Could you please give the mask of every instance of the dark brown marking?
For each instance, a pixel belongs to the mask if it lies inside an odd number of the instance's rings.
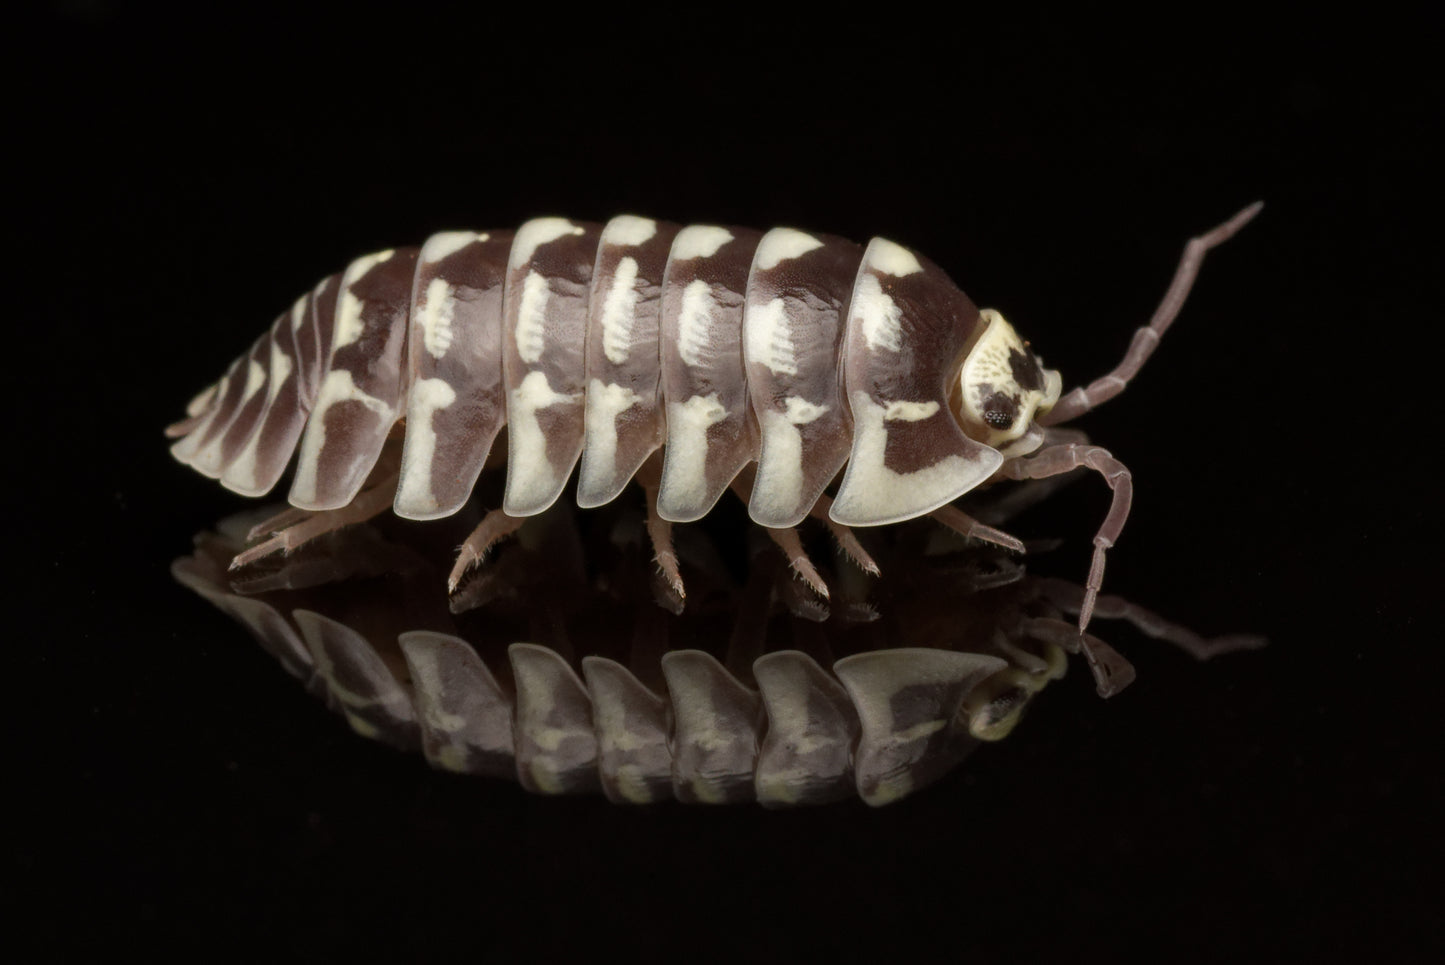
[[[1014,379],[1023,389],[1031,391],[1038,391],[1043,389],[1045,383],[1041,368],[1032,352],[1026,350],[1022,352],[1011,348],[1009,358],[1009,365]]]

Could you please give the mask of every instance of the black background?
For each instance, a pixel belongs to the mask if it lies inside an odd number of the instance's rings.
[[[717,8],[689,20],[637,11],[479,10],[466,21],[418,7],[310,20],[282,10],[193,20],[88,1],[48,7],[38,31],[16,34],[35,67],[11,88],[22,265],[10,384],[15,460],[6,459],[13,548],[11,663],[11,800],[25,812],[9,862],[25,921],[9,941],[34,958],[132,948],[214,957],[560,957],[842,959],[1430,960],[1441,949],[1437,609],[1438,484],[1429,464],[1435,429],[1437,247],[1419,224],[1442,159],[1423,145],[1441,104],[1417,21],[1260,23],[1196,7],[1129,23],[1021,17],[996,25],[880,5],[810,17]],[[1159,298],[1184,240],[1259,197],[1268,203],[1260,219],[1209,259],[1186,311],[1136,385],[1082,424],[1134,470],[1137,501],[1106,586],[1206,633],[1254,630],[1272,638],[1269,649],[1200,666],[1123,628],[1104,633],[1140,667],[1133,689],[1103,703],[1079,666],[1015,734],[933,789],[877,812],[856,803],[790,813],[674,807],[632,811],[594,799],[536,799],[509,785],[453,779],[347,733],[217,612],[170,582],[166,563],[239,499],[170,460],[160,431],[295,295],[360,252],[418,241],[442,227],[508,227],[541,213],[597,220],[629,211],[685,222],[795,225],[861,239],[880,233],[928,254],[981,304],[1001,308],[1070,383],[1107,371]],[[1059,567],[1083,575],[1087,537],[1107,504],[1101,485],[1075,485],[1029,526],[1071,538]]]

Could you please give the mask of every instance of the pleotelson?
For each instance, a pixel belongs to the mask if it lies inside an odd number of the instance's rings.
[[[874,525],[919,516],[968,491],[998,468],[1000,454],[966,437],[950,413],[947,384],[979,319],[976,307],[935,265],[901,246],[876,238],[866,249],[845,239],[780,227],[766,233],[732,227],[674,225],[626,215],[602,225],[541,217],[512,232],[444,232],[421,246],[364,256],[305,295],[192,407],[190,432],[172,448],[177,457],[245,495],[261,495],[277,484],[293,451],[299,456],[289,501],[303,510],[334,510],[352,502],[375,467],[394,423],[406,419],[394,510],[403,517],[430,520],[462,508],[503,426],[509,430],[504,511],[521,518],[553,505],[580,459],[576,501],[585,508],[607,503],[661,450],[658,514],[671,522],[693,521],[706,514],[744,468],[757,462],[748,509],[755,522],[778,529],[799,524],[846,463],[831,516],[848,525]]]

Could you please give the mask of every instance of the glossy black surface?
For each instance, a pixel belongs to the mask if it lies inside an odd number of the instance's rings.
[[[26,44],[47,62],[15,91],[22,125],[9,151],[30,168],[9,190],[43,209],[11,225],[26,250],[8,365],[10,700],[19,713],[7,783],[21,926],[7,940],[20,959],[131,949],[201,956],[593,958],[606,946],[640,958],[1050,960],[1431,960],[1440,946],[1438,486],[1427,460],[1437,433],[1431,256],[1418,212],[1440,160],[1420,143],[1439,102],[1414,25],[1228,22],[1210,11],[1187,39],[1159,24],[1159,45],[1092,38],[1097,25],[1023,21],[962,36],[902,17],[831,39],[802,24],[762,44],[757,23],[700,53],[696,39],[735,24],[604,40],[537,23],[473,28],[418,11],[394,14],[384,58],[354,20],[186,23],[102,3],[52,5]],[[348,733],[234,626],[170,580],[165,567],[198,530],[242,501],[170,460],[160,430],[301,291],[363,250],[418,243],[436,229],[507,227],[544,213],[599,221],[613,214],[893,237],[941,264],[978,304],[999,308],[1070,385],[1113,366],[1162,293],[1183,242],[1259,196],[1268,204],[1258,221],[1208,258],[1191,302],[1135,386],[1080,424],[1135,472],[1135,513],[1109,564],[1106,587],[1205,633],[1265,632],[1270,649],[1202,666],[1122,629],[1105,637],[1139,666],[1134,687],[1103,703],[1080,665],[1041,699],[1019,730],[934,789],[877,812],[855,802],[798,812],[670,807],[635,812],[594,797],[542,800],[506,784],[453,779]],[[1019,534],[1072,540],[1041,567],[1080,578],[1106,493],[1088,479],[1018,525]]]

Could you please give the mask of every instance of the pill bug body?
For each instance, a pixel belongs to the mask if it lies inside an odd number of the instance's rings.
[[[809,515],[823,520],[863,569],[877,569],[849,528],[896,523],[929,514],[965,534],[1021,551],[1022,544],[949,505],[987,482],[1054,477],[1084,466],[1104,475],[1115,499],[1100,532],[1077,628],[1086,628],[1102,581],[1104,553],[1122,531],[1133,487],[1125,466],[1075,431],[1053,428],[1117,393],[1147,357],[1181,305],[1205,250],[1227,238],[1259,210],[1256,204],[1188,246],[1169,294],[1114,373],[1069,394],[998,311],[980,310],[927,258],[882,238],[866,245],[796,230],[674,225],[626,215],[604,225],[541,217],[510,232],[445,232],[422,245],[364,256],[305,295],[171,427],[175,457],[245,495],[263,495],[279,482],[293,451],[297,456],[289,510],[257,526],[259,541],[236,555],[240,567],[393,507],[400,518],[439,520],[464,508],[505,427],[505,488],[499,503],[465,540],[448,584],[456,592],[468,570],[502,537],[555,504],[578,463],[577,504],[605,506],[634,478],[643,485],[655,555],[679,603],[684,593],[669,527],[701,519],[731,487],[817,595],[829,594],[794,530]],[[1118,656],[1087,649],[1103,693],[1124,682]],[[404,423],[400,455],[386,441]]]

